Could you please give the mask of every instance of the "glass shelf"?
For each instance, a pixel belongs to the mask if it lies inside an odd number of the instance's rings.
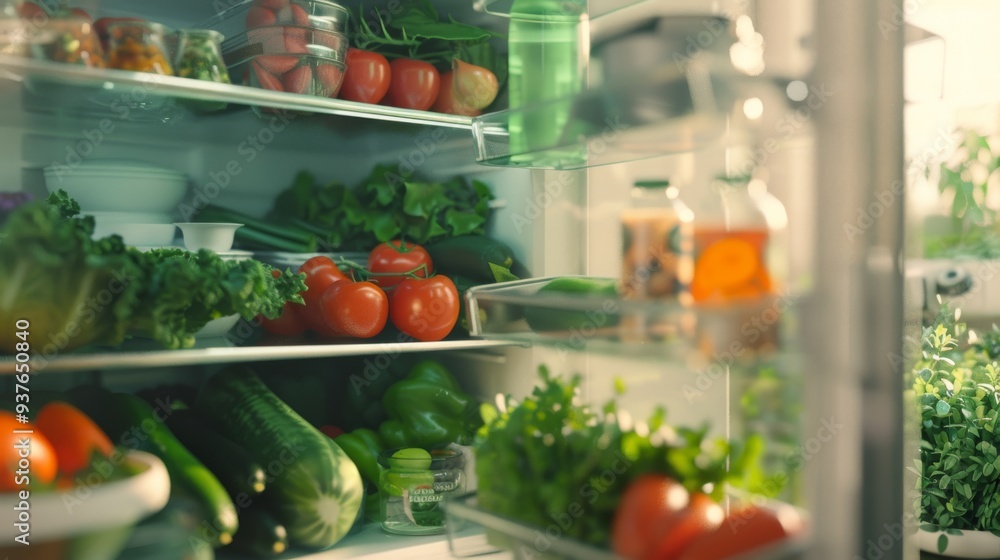
[[[510,346],[511,342],[460,338],[434,342],[401,341],[396,335],[387,335],[367,341],[331,341],[299,338],[287,339],[256,335],[245,341],[240,341],[236,335],[241,332],[238,325],[227,336],[200,340],[192,349],[168,350],[155,342],[134,339],[116,348],[86,348],[53,357],[32,356],[30,364],[33,372],[47,372],[183,366],[255,361],[264,361],[368,355],[384,353],[394,354],[416,352],[471,350]],[[2,356],[0,360],[0,374],[14,374],[16,362],[12,356]]]
[[[588,351],[641,358],[668,359],[698,367],[709,361],[732,363],[751,363],[758,358],[796,359],[791,350],[798,347],[792,339],[796,332],[794,307],[797,300],[790,296],[774,296],[749,304],[697,309],[669,301],[639,301],[595,293],[564,293],[541,290],[556,277],[548,277],[472,287],[467,294],[471,335],[491,340],[547,346],[566,351]],[[580,277],[560,277],[614,283],[612,279]]]
[[[458,527],[462,529],[449,535],[449,548],[453,556],[459,558],[478,557],[503,550],[510,551],[515,560],[619,560],[623,559],[609,550],[603,549],[563,536],[552,538],[545,529],[528,525],[496,515],[479,508],[475,492],[445,502],[447,521],[446,528]],[[739,560],[786,560],[806,558],[809,539],[808,529],[785,540],[739,556]],[[480,535],[469,538],[469,531],[481,531]]]
[[[505,110],[473,118],[472,128],[477,161],[484,165],[541,169],[578,169],[625,162],[700,149],[723,139],[729,143],[738,142],[752,131],[751,127],[734,126],[734,111],[743,100],[755,97],[771,97],[781,84],[769,78],[752,77],[735,71],[725,59],[705,57],[704,62],[681,67],[672,63],[649,69],[641,79],[610,84],[573,96],[512,110]]]
[[[235,105],[267,107],[280,110],[344,116],[465,129],[471,128],[471,118],[462,116],[413,110],[334,99],[272,91],[258,88],[111,69],[97,69],[0,54],[0,79],[20,82],[25,89],[25,107],[31,111],[92,116],[105,116],[117,118],[136,116],[138,120],[167,121],[188,114],[180,100],[218,102]]]

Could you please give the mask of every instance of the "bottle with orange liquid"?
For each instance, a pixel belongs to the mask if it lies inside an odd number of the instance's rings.
[[[767,309],[773,305],[778,288],[772,261],[772,247],[776,213],[783,215],[785,211],[778,200],[768,194],[762,181],[753,181],[750,176],[719,178],[711,184],[715,199],[695,212],[693,249],[694,269],[690,287],[690,294],[695,306],[703,311],[699,318],[701,343],[706,350],[729,347],[737,343],[743,348],[760,349],[777,344],[777,311]]]

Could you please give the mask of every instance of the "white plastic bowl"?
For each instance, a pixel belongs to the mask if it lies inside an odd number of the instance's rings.
[[[127,479],[106,483],[96,480],[92,485],[85,479],[83,485],[70,490],[46,492],[32,490],[30,497],[30,540],[32,544],[67,539],[80,535],[130,526],[163,508],[168,501],[170,490],[170,480],[163,462],[153,455],[144,452],[132,451],[126,455],[126,461],[143,466],[143,471]],[[0,494],[0,508],[7,512],[14,512],[19,500],[14,492]],[[0,535],[6,543],[12,543],[19,530],[13,523],[0,524]]]
[[[112,164],[97,161],[82,163],[72,168],[61,165],[45,167],[44,172],[47,190],[51,193],[61,189],[79,203],[83,212],[138,212],[174,214],[187,191],[188,183],[185,175],[171,170],[138,164]]]
[[[181,229],[185,247],[191,251],[206,249],[214,251],[218,253],[230,251],[232,247],[236,230],[244,225],[236,223],[214,223],[182,222],[173,224]]]
[[[116,234],[120,235],[126,244],[136,246],[150,246],[159,247],[172,245],[175,235],[176,227],[172,224],[117,223],[102,224],[98,222],[95,225],[94,238],[101,238]]]

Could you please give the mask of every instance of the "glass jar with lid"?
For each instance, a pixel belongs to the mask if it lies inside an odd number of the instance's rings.
[[[162,25],[150,22],[130,21],[119,21],[111,24],[108,29],[109,40],[108,55],[108,66],[117,69],[166,75],[175,75],[169,59],[169,52],[166,46],[166,28]]]
[[[631,191],[631,205],[621,215],[623,249],[621,283],[621,293],[625,298],[643,300],[676,297],[687,291],[692,272],[691,251],[693,213],[679,197],[679,190],[666,179],[636,181]]]
[[[221,49],[223,35],[217,31],[205,29],[184,29],[177,32],[178,39],[177,56],[174,67],[177,76],[187,78],[229,84],[230,80],[227,70],[222,58]]]

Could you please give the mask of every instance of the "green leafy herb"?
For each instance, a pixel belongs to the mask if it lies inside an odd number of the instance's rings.
[[[1000,431],[997,424],[1000,417],[1000,366],[994,358],[1000,331],[994,330],[981,337],[972,335],[945,304],[933,324],[925,328],[922,335],[921,354],[913,369],[913,396],[922,416],[920,458],[915,467],[919,475],[920,496],[915,506],[919,510],[921,522],[938,530],[1000,530]]]
[[[293,224],[319,234],[321,246],[330,250],[369,250],[379,243],[398,238],[421,244],[470,233],[484,233],[490,210],[489,202],[493,197],[488,186],[478,181],[469,181],[459,178],[440,183],[417,180],[413,177],[400,175],[396,167],[379,164],[357,188],[351,189],[338,181],[318,186],[311,175],[305,172],[298,173],[292,186],[279,195],[269,216],[271,221],[283,224]]]

